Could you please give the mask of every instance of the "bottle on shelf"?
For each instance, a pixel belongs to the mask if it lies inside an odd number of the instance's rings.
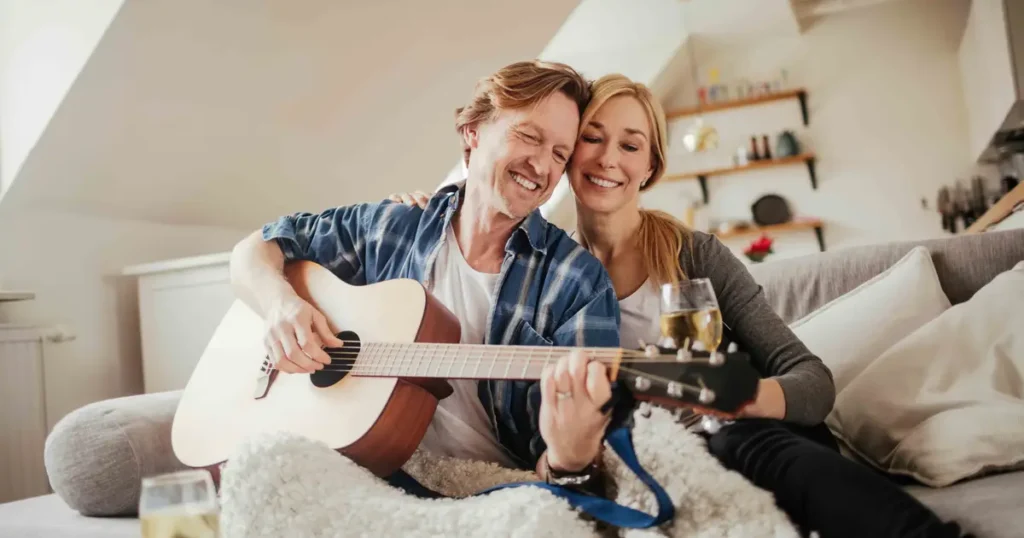
[[[758,145],[756,136],[751,136],[750,153],[749,151],[748,159],[751,161],[756,161],[761,159],[758,149]]]
[[[763,150],[761,158],[768,160],[772,160],[772,154],[771,152],[769,139],[768,135],[763,135]]]

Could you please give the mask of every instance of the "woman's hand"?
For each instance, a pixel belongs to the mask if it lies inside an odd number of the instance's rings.
[[[429,201],[430,195],[421,191],[417,191],[410,193],[397,193],[391,194],[388,198],[391,202],[402,203],[409,206],[417,206],[422,209],[425,209]]]
[[[605,430],[610,420],[609,416],[601,412],[601,407],[611,399],[611,389],[605,366],[599,362],[590,362],[582,352],[576,352],[560,359],[553,365],[546,366],[541,377],[542,402],[540,412],[540,432],[547,445],[547,460],[552,469],[571,472],[582,470],[596,459],[602,446]]]
[[[759,381],[757,395],[754,402],[741,410],[739,416],[745,418],[768,418],[781,420],[785,417],[786,409],[785,396],[781,386],[776,379],[769,378],[764,378]]]

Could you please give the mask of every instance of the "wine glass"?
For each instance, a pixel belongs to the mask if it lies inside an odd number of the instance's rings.
[[[661,316],[662,348],[701,350],[715,353],[722,340],[722,318],[714,290],[709,279],[703,277],[662,285],[660,304]],[[723,426],[723,422],[711,415],[703,415],[681,411],[680,421],[690,429],[701,429],[710,434],[714,434]]]
[[[722,320],[715,292],[708,278],[696,278],[663,285],[661,289],[660,318],[663,347],[692,349],[714,352],[722,341]]]
[[[143,478],[139,506],[139,515],[141,522],[143,538],[217,538],[219,534],[219,508],[216,493],[210,473],[205,470],[198,469],[176,472]]]

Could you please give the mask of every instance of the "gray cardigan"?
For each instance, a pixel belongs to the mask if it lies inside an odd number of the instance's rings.
[[[734,340],[751,355],[752,364],[763,376],[776,378],[784,392],[786,407],[785,421],[811,426],[822,422],[831,410],[835,399],[835,388],[832,374],[825,364],[805,346],[768,304],[762,288],[754,279],[740,260],[714,236],[700,232],[692,232],[691,243],[684,245],[680,261],[687,278],[709,278],[716,294],[725,326]]]

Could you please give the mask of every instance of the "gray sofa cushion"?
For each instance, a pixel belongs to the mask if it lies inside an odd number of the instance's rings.
[[[1004,231],[920,241],[897,242],[880,245],[845,248],[824,253],[754,265],[750,269],[751,274],[764,288],[767,299],[777,313],[788,323],[801,318],[833,299],[849,291],[883,271],[900,259],[915,246],[922,245],[929,249],[944,292],[953,304],[964,302],[999,273],[1010,269],[1024,258],[1024,228]]]
[[[68,414],[56,424],[45,444],[44,460],[51,487],[72,508],[86,515],[136,515],[142,477],[186,468],[173,454],[170,439],[171,426],[181,391],[170,392],[131,396],[93,403]]]
[[[969,531],[979,538],[1017,538],[1021,536],[1024,525],[1024,513],[1021,509],[1024,504],[1024,471],[998,474],[982,478],[970,480],[942,488],[933,488],[921,485],[912,485],[905,488],[908,492],[934,511],[943,520],[956,520],[965,531]]]

